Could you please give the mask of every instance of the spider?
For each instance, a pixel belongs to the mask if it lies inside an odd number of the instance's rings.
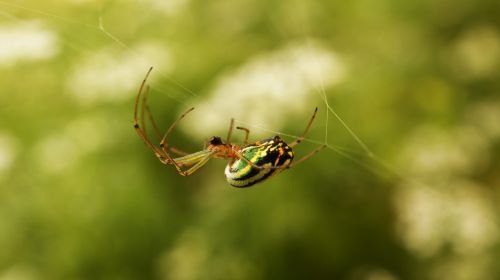
[[[327,146],[325,145],[320,146],[308,154],[292,163],[294,156],[292,148],[301,143],[311,126],[316,116],[318,108],[316,108],[303,133],[295,140],[289,144],[285,143],[279,135],[251,143],[248,142],[250,132],[248,128],[238,126],[235,128],[242,131],[246,134],[242,145],[230,143],[234,125],[234,119],[231,119],[225,143],[219,136],[212,136],[205,144],[205,148],[201,151],[189,154],[168,145],[167,140],[170,133],[187,114],[194,110],[194,107],[188,109],[173,122],[162,137],[147,104],[147,95],[149,91],[149,86],[145,86],[148,77],[152,70],[151,66],[142,82],[136,97],[134,113],[134,128],[141,139],[151,149],[162,164],[174,166],[180,175],[187,176],[192,174],[208,162],[212,158],[230,159],[225,169],[225,176],[228,183],[233,186],[240,188],[249,187],[273,176],[284,170],[289,169],[308,159]],[[159,142],[158,146],[151,141],[146,131],[144,116],[146,112]],[[140,122],[140,126],[138,121],[139,109],[139,103],[141,103]],[[180,155],[174,158],[171,153]]]

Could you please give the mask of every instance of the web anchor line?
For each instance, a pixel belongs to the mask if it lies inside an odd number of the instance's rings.
[[[326,108],[325,123],[324,140],[322,141],[306,138],[303,140],[318,145],[326,145],[327,148],[348,159],[372,171],[373,167],[356,158],[352,155],[365,156],[387,171],[404,180],[411,180],[399,173],[395,167],[389,164],[371,150],[365,143],[333,108],[328,101],[324,84],[322,77],[320,77],[320,85],[316,86],[316,91],[324,103]],[[136,57],[142,58],[143,56],[105,28],[104,19],[101,10],[98,19],[97,24],[91,24],[55,14],[53,13],[27,7],[21,5],[0,0],[0,5],[22,10],[64,22],[78,25],[83,27],[92,29],[104,35],[119,46]],[[334,145],[329,144],[328,131],[329,118],[330,112],[363,150],[363,154],[358,154],[354,151]],[[168,80],[183,91],[193,97],[198,97],[200,96],[169,75],[160,71],[159,75]],[[165,94],[173,100],[185,106],[192,106],[179,98],[174,97],[155,83],[150,88],[159,91]],[[254,125],[244,124],[250,127],[255,127],[278,134],[294,138],[298,138],[298,136],[262,128]],[[1,15],[11,19],[20,20],[15,16],[10,14],[2,10]],[[71,48],[76,49],[72,44],[67,42]]]

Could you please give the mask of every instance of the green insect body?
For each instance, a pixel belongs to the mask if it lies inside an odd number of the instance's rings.
[[[288,166],[292,162],[294,155],[291,147],[286,144],[278,135],[273,138],[265,139],[246,146],[241,149],[241,155],[256,166],[263,167],[262,169],[256,168],[244,160],[242,159],[236,159],[227,165],[225,171],[226,180],[231,186],[242,188],[251,186],[281,172],[284,168],[275,168],[278,167]]]

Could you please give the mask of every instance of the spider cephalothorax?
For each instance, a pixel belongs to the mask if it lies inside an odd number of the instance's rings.
[[[208,142],[210,145],[214,145],[214,146],[218,145],[222,145],[223,143],[221,138],[217,136],[213,136]]]
[[[147,98],[147,87],[142,97],[141,114],[141,125],[139,125],[138,118],[139,106],[145,83],[152,68],[150,68],[140,87],[136,98],[134,114],[134,127],[139,136],[154,153],[163,164],[174,166],[180,175],[187,176],[192,174],[212,158],[219,158],[230,159],[225,171],[226,179],[231,186],[243,188],[251,186],[298,164],[311,157],[325,147],[325,145],[320,146],[307,155],[292,163],[294,156],[292,148],[299,144],[304,138],[317,114],[317,107],[301,136],[289,144],[285,143],[280,136],[261,140],[248,144],[250,129],[242,127],[235,128],[245,132],[243,145],[231,144],[231,138],[234,126],[234,118],[231,122],[225,144],[220,137],[214,136],[209,139],[205,148],[201,151],[189,154],[168,145],[166,139],[173,129],[193,108],[188,109],[171,125],[162,138],[146,102]],[[145,129],[144,114],[147,113],[155,133],[159,141],[159,145],[155,145],[150,139]],[[171,153],[181,156],[173,158]]]

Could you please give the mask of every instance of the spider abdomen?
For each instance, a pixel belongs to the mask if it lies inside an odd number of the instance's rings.
[[[276,137],[262,140],[246,146],[240,150],[240,154],[256,166],[261,167],[263,169],[256,168],[243,159],[238,158],[226,166],[225,173],[227,182],[232,186],[241,188],[251,186],[281,172],[285,168],[279,168],[288,166],[292,162],[294,155],[291,147],[289,146],[277,136]]]

